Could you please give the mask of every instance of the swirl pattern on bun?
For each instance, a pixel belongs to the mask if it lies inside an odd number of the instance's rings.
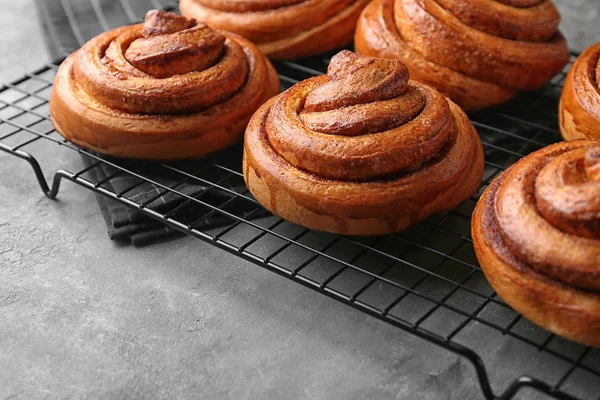
[[[232,144],[240,138],[253,112],[266,100],[278,92],[279,80],[269,61],[248,41],[232,34],[216,31],[197,21],[162,11],[149,11],[145,24],[122,27],[102,34],[91,40],[65,60],[57,73],[50,104],[51,117],[58,131],[69,140],[79,145],[102,153],[131,158],[168,159],[199,157]]]
[[[373,235],[398,231],[434,213],[451,209],[472,195],[480,185],[483,168],[482,146],[476,131],[462,110],[436,90],[426,85],[409,80],[408,70],[401,62],[361,56],[348,51],[342,51],[332,58],[327,74],[303,81],[268,102],[257,111],[246,130],[244,153],[244,176],[250,190],[260,203],[272,212],[290,221],[318,230],[358,235]]]
[[[368,4],[369,0],[180,0],[180,9],[184,15],[200,19],[214,27],[234,32],[254,42],[267,56],[277,59],[293,59],[313,55],[338,48],[352,41],[358,18],[363,8]]]
[[[372,56],[400,59],[407,65],[414,79],[427,83],[437,88],[466,110],[479,110],[505,102],[521,91],[536,90],[545,84],[567,64],[570,56],[565,39],[558,30],[560,17],[552,0],[374,0],[365,9],[359,20],[355,37],[356,52]]]
[[[485,274],[497,293],[511,306],[533,322],[559,335],[593,346],[600,346],[600,146],[593,141],[577,140],[552,145],[529,155],[507,170],[490,185],[478,203],[472,221],[472,234],[477,256]]]
[[[600,139],[600,43],[585,50],[575,62],[567,75],[560,101],[559,112],[559,118],[561,134],[566,140],[581,139]]]

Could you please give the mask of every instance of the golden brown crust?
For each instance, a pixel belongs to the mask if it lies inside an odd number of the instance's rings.
[[[574,63],[566,78],[559,106],[559,118],[561,134],[567,140],[587,138],[588,139],[600,139],[600,43],[585,50]]]
[[[258,1],[220,0],[180,0],[180,7],[182,14],[204,21],[213,27],[236,33],[252,41],[268,56],[275,59],[294,59],[313,55],[338,48],[351,42],[360,12],[370,0],[262,0]]]
[[[81,146],[102,153],[120,157],[147,159],[174,159],[200,157],[233,144],[240,138],[253,112],[265,101],[279,91],[279,79],[270,62],[248,41],[231,33],[214,31],[202,23],[162,11],[150,11],[145,25],[136,25],[119,28],[105,33],[93,39],[66,59],[57,72],[50,102],[50,113],[56,129],[67,139]]]
[[[537,89],[546,83],[568,63],[569,54],[565,39],[557,29],[560,19],[557,11],[551,0],[533,1],[516,1],[476,0],[466,2],[459,0],[374,0],[363,12],[359,20],[355,36],[355,46],[358,53],[374,56],[399,59],[407,65],[413,78],[436,87],[466,110],[478,110],[505,102],[519,91]]]
[[[557,334],[588,345],[600,346],[600,231],[598,223],[600,219],[600,176],[599,172],[600,148],[592,141],[578,140],[549,146],[524,158],[500,176],[486,189],[475,210],[472,221],[472,235],[478,260],[486,276],[498,294],[513,308],[535,323]]]
[[[244,153],[244,175],[248,188],[259,202],[272,212],[290,221],[313,229],[355,235],[374,235],[399,231],[434,213],[451,209],[474,193],[480,185],[483,168],[483,150],[477,133],[462,110],[434,89],[408,79],[406,68],[397,60],[370,59],[344,50],[332,59],[327,75],[303,81],[263,105],[253,117],[246,131]],[[305,123],[306,115],[327,113],[332,131],[324,132],[319,124],[311,126]],[[364,115],[367,120],[385,121],[379,132],[373,132],[360,117],[356,119],[352,115]],[[387,91],[372,91],[377,87],[386,87]],[[331,102],[326,93],[335,94]],[[395,113],[386,113],[387,108],[392,108]]]

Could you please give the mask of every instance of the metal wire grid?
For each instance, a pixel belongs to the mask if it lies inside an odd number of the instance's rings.
[[[450,213],[435,216],[399,234],[373,238],[349,237],[315,232],[289,223],[277,217],[259,218],[262,209],[249,193],[235,188],[242,187],[241,151],[239,147],[214,155],[193,165],[177,163],[153,163],[157,175],[145,176],[137,175],[132,161],[102,159],[65,141],[53,129],[48,116],[48,100],[57,64],[49,64],[0,89],[0,149],[29,161],[43,190],[51,199],[57,195],[60,183],[64,179],[116,200],[189,235],[203,240],[463,356],[473,363],[485,399],[511,399],[523,394],[522,389],[531,388],[559,399],[598,398],[600,391],[600,351],[565,340],[529,323],[497,297],[485,279],[475,258],[470,237],[470,215],[480,193],[497,175],[524,155],[560,139],[556,125],[556,106],[564,78],[562,73],[540,92],[522,95],[505,107],[471,116],[484,142],[486,165],[482,190]],[[50,188],[35,154],[54,144],[60,146],[66,158],[77,152],[93,159],[92,163],[73,172],[64,169],[56,172]],[[305,78],[324,73],[329,58],[311,58],[300,63],[282,62],[276,64],[284,89]],[[168,193],[181,199],[180,203],[168,211],[153,208],[153,199],[140,204],[127,195],[136,187],[152,183],[164,189],[156,198]],[[129,21],[138,20],[148,8],[166,5],[153,1],[121,1],[109,4],[121,4]],[[77,17],[68,0],[61,0],[77,42],[84,42],[94,31],[82,34]],[[139,182],[118,193],[107,190],[107,182],[123,174],[135,176]],[[216,213],[225,217],[231,222],[219,229],[205,230],[198,228],[201,222]],[[101,31],[117,26],[104,16],[103,5],[97,0],[90,0]],[[206,186],[206,190],[193,197],[177,190],[182,184],[194,181]],[[112,166],[115,172],[99,182],[92,171],[103,164]],[[181,180],[171,187],[160,182],[161,170],[178,175]],[[209,192],[218,192],[226,198],[215,204]],[[188,218],[192,209],[195,220]]]

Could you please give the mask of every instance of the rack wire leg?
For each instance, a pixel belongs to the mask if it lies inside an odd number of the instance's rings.
[[[33,156],[26,152],[19,150],[14,150],[0,142],[0,149],[8,153],[27,161],[32,168],[36,177],[38,183],[44,195],[51,199],[55,199],[58,193],[62,179],[63,178],[68,178],[69,174],[62,170],[55,173],[51,187],[50,188],[44,176],[41,168],[37,160]]]

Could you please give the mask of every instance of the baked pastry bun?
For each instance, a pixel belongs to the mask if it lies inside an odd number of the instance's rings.
[[[338,48],[351,42],[359,15],[369,0],[180,0],[180,8],[183,15],[197,18],[216,28],[223,29],[236,33],[252,41],[268,56],[275,59],[292,59],[309,56]]]
[[[475,192],[480,186],[483,169],[483,150],[477,132],[463,111],[438,91],[426,85],[409,80],[408,70],[400,61],[371,58],[343,50],[332,58],[327,74],[302,81],[263,105],[252,118],[245,135],[243,168],[245,181],[250,191],[265,208],[289,221],[312,229],[351,235],[375,235],[399,231],[434,213],[452,209]]]
[[[429,84],[437,88],[466,110],[479,110],[505,102],[521,91],[535,90],[543,86],[568,63],[570,57],[566,41],[558,29],[560,16],[552,0],[374,0],[366,7],[359,20],[355,37],[356,52],[372,56],[399,59],[407,65],[413,79]]]
[[[504,301],[528,319],[556,334],[587,345],[600,346],[600,145],[592,141],[578,140],[554,144],[525,157],[494,180],[484,193],[477,205],[472,220],[472,236],[477,257],[488,280]]]
[[[566,78],[559,106],[559,119],[562,136],[567,140],[587,138],[588,139],[600,139],[600,43],[585,50],[574,63]]]
[[[70,141],[82,147],[113,156],[143,159],[175,159],[199,157],[228,146],[240,139],[251,116],[264,101],[279,92],[279,79],[271,64],[252,43],[231,33],[213,30],[203,23],[163,11],[151,11],[147,14],[145,24],[122,27],[99,35],[67,58],[58,70],[50,100],[50,114],[57,131]]]

